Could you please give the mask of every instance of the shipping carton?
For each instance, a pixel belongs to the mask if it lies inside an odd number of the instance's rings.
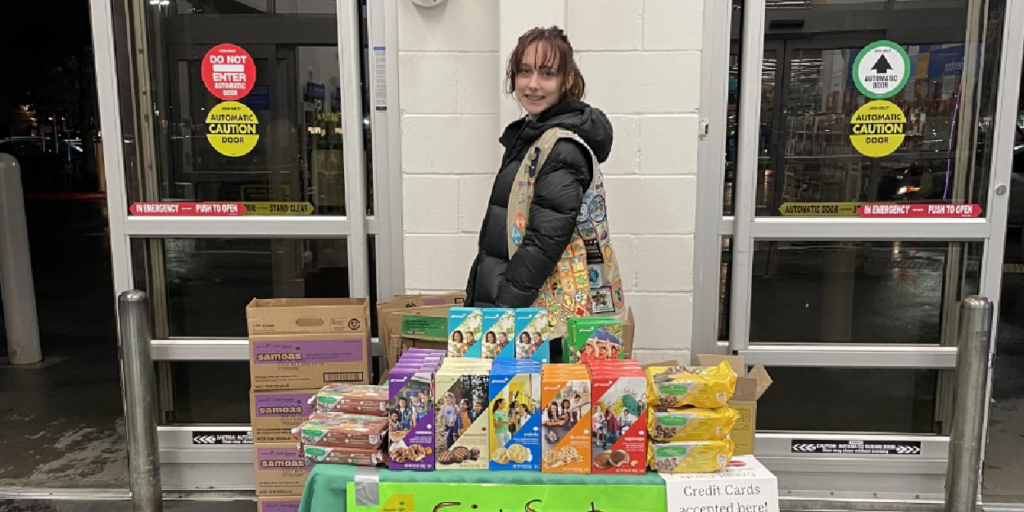
[[[730,365],[737,374],[736,389],[728,406],[736,410],[740,416],[733,427],[730,436],[735,445],[734,455],[754,454],[756,426],[757,402],[772,384],[772,380],[763,365],[759,363],[753,366],[749,372],[742,356],[727,356],[715,354],[700,354],[696,356],[698,365],[709,366],[717,364],[724,360],[729,361]]]
[[[542,471],[554,473],[590,473],[591,449],[591,382],[586,366],[582,365],[548,364],[542,367],[541,406],[545,408],[542,417]]]
[[[515,355],[517,359],[527,359],[537,361],[546,364],[551,362],[550,350],[550,329],[547,310],[542,308],[520,308],[515,310],[515,321],[516,351]]]
[[[254,457],[256,492],[257,497],[276,496],[294,496],[303,494],[304,486],[312,465],[302,453],[298,443],[286,443],[260,444],[254,445]]]
[[[397,295],[390,301],[377,303],[378,338],[384,346],[385,358],[388,368],[394,365],[402,354],[390,352],[389,340],[398,332],[392,328],[394,324],[390,321],[391,313],[406,309],[443,306],[460,305],[465,301],[465,292],[453,292],[449,293],[422,295]],[[447,307],[443,310],[447,311]]]
[[[253,299],[246,309],[249,336],[301,334],[350,333],[369,333],[369,306],[367,300],[362,298],[326,298],[320,299],[278,298],[273,299]]]
[[[334,382],[369,383],[371,376],[371,354],[367,299],[255,299],[245,308],[249,330],[251,388],[256,391],[313,389]]]
[[[386,326],[387,337],[381,337],[384,342],[387,361],[387,369],[393,367],[409,348],[439,349],[447,352],[448,326],[448,311],[451,306],[443,305],[400,309],[386,312],[380,321],[382,327]]]
[[[299,512],[301,496],[284,496],[280,497],[261,497],[257,499],[257,512]]]
[[[539,470],[541,458],[540,436],[541,412],[540,403],[541,367],[539,362],[524,360],[497,360],[492,368],[489,382],[490,408],[492,423],[489,433],[490,470]]]
[[[434,395],[436,464],[435,470],[484,470],[489,468],[489,440],[488,431],[492,428],[488,397],[489,378],[492,360],[486,359],[462,359],[448,357],[435,375],[435,391]]]
[[[283,443],[294,442],[295,438],[291,430],[303,423],[315,410],[315,405],[309,401],[319,390],[305,390],[297,391],[287,390],[283,391],[255,392],[250,390],[251,421],[253,442],[258,444],[271,443]]]
[[[364,334],[335,335],[329,334],[308,334],[302,335],[268,336],[250,336],[250,372],[252,389],[258,391],[283,390],[302,390],[321,387],[330,383],[357,383],[368,384],[370,377],[370,344]]]

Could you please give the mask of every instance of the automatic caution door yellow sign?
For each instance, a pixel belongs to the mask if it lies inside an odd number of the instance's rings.
[[[254,148],[259,138],[257,131],[258,121],[255,115],[249,107],[241,103],[233,101],[227,101],[218,104],[210,110],[206,120],[207,126],[207,138],[215,150],[221,154],[230,157],[238,157],[246,155]]]
[[[851,120],[851,130],[850,139],[855,149],[863,155],[874,158],[887,156],[893,152],[904,142],[906,118],[902,110],[894,103],[884,100],[877,100],[866,103],[856,111]]]

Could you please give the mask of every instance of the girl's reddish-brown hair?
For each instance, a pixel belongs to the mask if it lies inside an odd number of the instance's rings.
[[[543,65],[553,68],[563,84],[565,94],[574,99],[579,100],[583,98],[585,93],[585,81],[576,64],[573,55],[573,49],[563,30],[556,26],[546,28],[538,27],[530,30],[519,37],[517,44],[510,56],[507,64],[506,77],[506,92],[511,95],[515,93],[515,79],[520,65],[528,48],[534,43],[541,43],[547,49]]]

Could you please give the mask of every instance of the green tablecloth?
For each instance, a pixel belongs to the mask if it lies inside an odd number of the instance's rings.
[[[656,473],[634,476],[620,475],[558,474],[524,471],[393,471],[380,468],[379,477],[380,482],[456,483],[532,484],[537,485],[641,485],[664,486],[664,480]],[[356,466],[324,464],[318,464],[313,469],[307,481],[301,501],[300,512],[346,512],[346,483],[353,481],[356,471]]]

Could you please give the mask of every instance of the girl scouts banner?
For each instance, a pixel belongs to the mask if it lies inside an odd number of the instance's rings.
[[[606,486],[584,485],[526,485],[414,483],[380,482],[378,493],[378,505],[358,505],[357,500],[356,484],[351,482],[347,484],[347,512],[631,512],[637,512],[637,504],[643,504],[643,510],[667,510],[665,487],[660,485],[610,485]]]

